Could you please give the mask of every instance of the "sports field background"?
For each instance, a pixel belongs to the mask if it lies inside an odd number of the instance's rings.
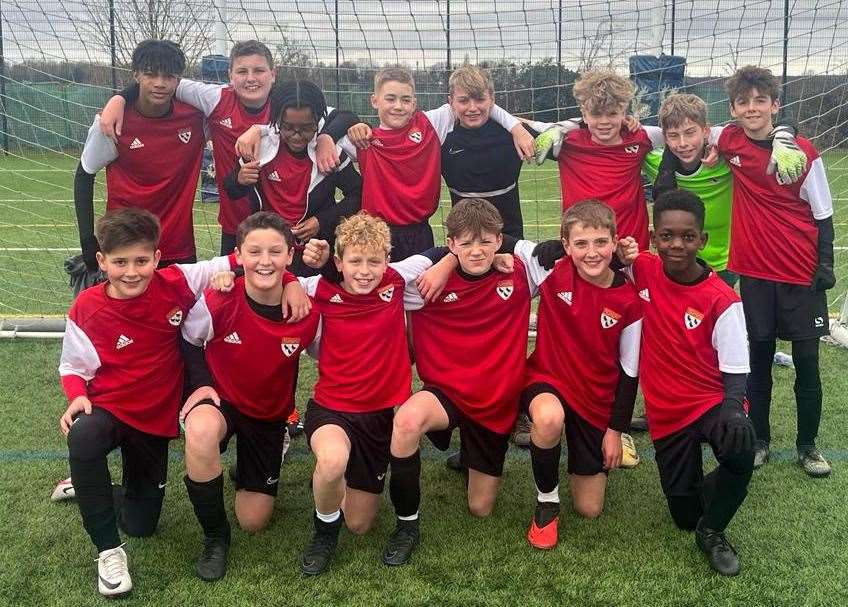
[[[26,156],[0,155],[0,317],[22,314],[31,315],[60,315],[66,312],[71,300],[63,265],[65,258],[80,251],[73,204],[73,178],[79,157],[67,154],[51,153]],[[520,185],[526,237],[532,239],[555,237],[558,233],[561,203],[557,167],[553,161],[539,167],[526,166],[522,171]],[[848,283],[841,280],[848,272],[848,151],[836,149],[823,153],[835,206],[836,255],[835,262],[838,284],[829,294],[831,312],[838,311]],[[195,231],[199,259],[218,254],[220,234],[217,222],[218,204],[202,203],[198,199],[194,208]],[[442,218],[449,208],[449,198],[443,187],[441,208],[433,218],[437,243],[443,240]],[[97,215],[103,211],[105,171],[97,175],[95,194]]]

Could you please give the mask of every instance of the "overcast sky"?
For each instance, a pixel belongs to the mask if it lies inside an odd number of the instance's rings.
[[[670,53],[672,36],[671,0],[594,1],[562,0],[561,37],[558,26],[559,2],[555,0],[375,1],[340,0],[338,33],[341,61],[400,62],[422,66],[445,62],[449,5],[452,62],[510,59],[536,61],[557,55],[557,39],[561,40],[561,58],[566,67],[578,68],[591,55],[597,63],[614,63],[622,67],[631,53]],[[675,54],[687,56],[689,75],[725,76],[733,64],[757,63],[780,71],[783,49],[783,0],[677,0],[674,24]],[[208,0],[154,0],[170,7],[177,22],[194,24],[193,34],[202,37],[210,51],[214,48],[215,23],[223,8],[227,17],[227,37],[232,40],[256,37],[270,44],[282,40],[281,31],[314,59],[332,65],[336,58],[335,0],[226,0],[226,7]],[[91,33],[92,23],[108,14],[106,0],[83,2],[79,0],[2,0],[3,41],[6,61],[18,62],[25,59],[109,60],[107,55]],[[837,74],[848,73],[848,0],[790,0],[789,74],[809,72]],[[120,27],[137,29],[125,8],[129,0],[115,0]]]

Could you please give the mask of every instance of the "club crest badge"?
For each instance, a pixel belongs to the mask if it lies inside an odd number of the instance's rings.
[[[190,139],[191,139],[192,133],[191,129],[185,128],[187,129],[182,129],[178,131],[178,137],[181,142],[185,144],[189,143]]]
[[[621,317],[620,314],[610,309],[605,307],[602,312],[600,316],[600,321],[602,328],[607,329],[612,327],[617,324]]]
[[[182,310],[178,308],[173,308],[168,314],[168,322],[173,326],[179,326],[183,319],[183,314]]]
[[[638,153],[639,149],[639,145],[637,144],[635,145],[631,145],[624,147],[624,151],[629,154],[634,154]]]
[[[389,302],[392,300],[394,289],[394,285],[389,285],[378,290],[378,295],[381,300],[385,302]]]
[[[408,133],[408,138],[416,144],[420,144],[423,138],[423,132],[418,129],[413,129]]]
[[[697,328],[702,322],[704,315],[700,312],[689,306],[684,313],[684,324],[687,329],[691,330]]]
[[[283,353],[286,357],[290,357],[297,352],[300,345],[300,338],[283,337],[281,340],[281,349]]]
[[[502,280],[497,283],[496,291],[499,297],[504,300],[508,300],[511,296],[513,292],[514,288],[512,280]]]

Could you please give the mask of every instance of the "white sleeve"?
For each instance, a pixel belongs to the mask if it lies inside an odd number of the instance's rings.
[[[438,136],[441,144],[445,141],[447,135],[452,131],[457,118],[453,110],[449,104],[444,104],[437,108],[423,112],[432,125]]]
[[[263,134],[260,140],[259,161],[260,167],[264,167],[275,159],[279,151],[280,141],[280,135],[274,131],[272,131],[267,134]]]
[[[521,122],[514,116],[496,104],[492,108],[490,116],[492,120],[500,124],[505,130],[510,131]]]
[[[317,290],[317,286],[321,278],[320,274],[315,276],[305,277],[297,277],[299,282],[309,297],[314,297]]]
[[[750,369],[746,327],[742,303],[736,302],[728,307],[717,320],[713,330],[712,345],[718,354],[719,370],[725,373],[749,373]]]
[[[228,256],[221,256],[191,264],[176,264],[176,266],[184,275],[189,287],[196,297],[201,295],[207,287],[210,280],[214,274],[231,270],[230,261]]]
[[[526,270],[529,287],[530,287],[531,297],[536,296],[539,288],[546,278],[551,274],[552,270],[547,270],[541,266],[537,258],[532,255],[533,251],[536,247],[536,243],[528,240],[520,240],[516,243],[513,254],[517,257],[524,263]]]
[[[76,375],[87,381],[92,380],[97,370],[101,365],[101,361],[93,344],[89,338],[84,332],[72,319],[67,318],[59,367],[59,376]]]
[[[389,264],[389,266],[399,273],[404,280],[407,286],[414,284],[416,279],[425,271],[433,265],[432,261],[424,255],[417,254],[409,257],[399,262]]]
[[[342,151],[346,153],[350,159],[355,160],[357,159],[357,149],[351,142],[347,135],[346,135],[337,142],[337,147],[340,147]]]
[[[820,156],[812,164],[805,178],[800,190],[800,197],[809,203],[815,220],[823,220],[833,215],[833,205],[831,192],[828,183],[823,162]]]
[[[200,110],[207,118],[214,110],[220,101],[222,92],[224,85],[205,83],[183,78],[179,82],[176,92],[176,98],[180,101],[184,102]]]
[[[639,363],[640,357],[640,345],[642,325],[642,318],[625,327],[620,336],[619,345],[619,362],[623,371],[630,377],[634,378],[638,376]]]
[[[97,115],[88,131],[80,161],[84,171],[89,174],[95,174],[118,157],[118,152],[115,143],[108,137],[101,132],[100,125],[100,116]]]
[[[184,339],[190,343],[199,347],[212,340],[214,336],[214,329],[211,314],[208,308],[205,300],[205,296],[201,296],[189,312],[181,328],[181,332]]]
[[[716,145],[725,127],[723,126],[712,126],[710,129],[710,135],[709,133],[708,143],[711,145]]]
[[[413,311],[421,309],[425,304],[424,300],[419,291],[414,281],[407,284],[404,293],[404,307],[405,311]]]
[[[662,149],[664,146],[664,136],[661,128],[657,126],[645,125],[642,126],[650,140],[654,150]]]

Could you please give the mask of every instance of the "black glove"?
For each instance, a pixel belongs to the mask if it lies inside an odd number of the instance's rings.
[[[93,235],[91,236],[81,238],[82,257],[87,269],[93,271],[99,270],[99,265],[97,261],[96,254],[99,250],[99,244],[96,238]]]
[[[735,400],[724,400],[720,412],[720,421],[724,430],[721,449],[724,455],[736,455],[753,449],[755,434],[753,426],[751,422],[740,403]]]
[[[825,291],[835,286],[836,281],[834,273],[834,254],[833,250],[834,230],[832,216],[823,220],[817,220],[816,223],[818,230],[817,249],[818,259],[817,267],[811,281],[811,289],[815,291]]]
[[[554,266],[556,261],[564,257],[565,253],[561,240],[549,240],[537,244],[532,253],[532,256],[537,258],[540,265],[546,270],[551,270]]]
[[[669,146],[665,146],[656,178],[653,185],[653,200],[655,200],[663,193],[677,188],[676,173],[679,166],[679,160],[672,152]]]

